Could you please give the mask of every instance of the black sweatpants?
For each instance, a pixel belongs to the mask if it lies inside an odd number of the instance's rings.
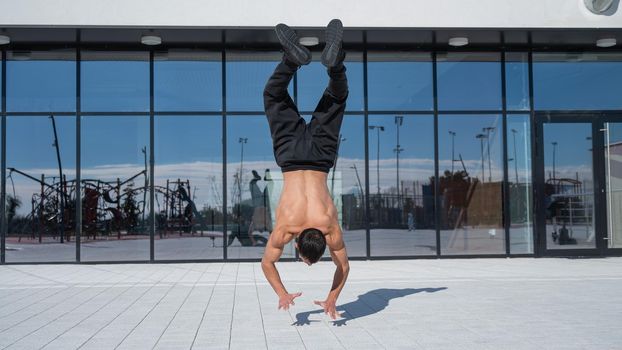
[[[287,90],[288,85],[299,66],[283,58],[266,84],[264,91],[264,105],[272,136],[275,159],[283,172],[298,170],[312,170],[328,172],[333,165],[336,157],[338,141],[348,93],[346,69],[343,64],[328,70],[330,80],[308,124],[300,115],[297,108]]]

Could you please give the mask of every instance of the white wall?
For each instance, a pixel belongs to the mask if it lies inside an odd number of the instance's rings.
[[[84,0],[0,0],[0,26],[133,26],[270,27],[279,22],[285,22],[293,26],[310,27],[324,26],[331,18],[341,18],[346,27],[368,28],[373,27],[435,27],[485,28],[490,27],[543,28],[622,28],[622,8],[609,15],[595,15],[585,8],[582,0],[286,0]]]

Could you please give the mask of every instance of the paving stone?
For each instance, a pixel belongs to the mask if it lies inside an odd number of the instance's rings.
[[[277,310],[278,298],[265,280],[259,263],[124,264],[76,265],[1,265],[0,271],[0,345],[12,349],[199,349],[532,349],[620,349],[622,335],[618,328],[622,307],[622,258],[584,259],[515,259],[479,259],[352,261],[350,278],[338,301],[338,309],[345,315],[336,321],[329,319],[312,301],[325,298],[330,288],[334,266],[331,262],[321,262],[310,268],[299,263],[279,263],[278,268],[287,289],[304,293],[288,311]]]

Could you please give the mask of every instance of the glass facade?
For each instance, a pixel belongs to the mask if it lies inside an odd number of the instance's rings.
[[[76,50],[5,51],[5,103],[3,107],[6,182],[3,230],[6,262],[99,261],[259,260],[275,222],[275,212],[281,193],[283,176],[273,157],[272,142],[263,107],[262,89],[282,55],[276,51],[189,50],[135,51]],[[563,135],[580,133],[588,141],[592,128],[582,124],[546,124],[543,166],[550,201],[560,204],[555,214],[546,216],[545,232],[538,234],[534,198],[537,169],[533,147],[538,113],[554,111],[622,110],[619,97],[622,86],[622,55],[611,53],[456,52],[349,50],[346,61],[349,94],[335,166],[328,173],[328,186],[337,209],[349,257],[479,256],[537,254],[537,238],[577,221],[568,220],[568,187],[580,169],[579,182],[590,187],[602,176],[590,164],[609,164],[605,211],[617,212],[618,123],[610,122],[608,139],[599,138],[601,158],[593,159],[587,142],[583,155],[561,145]],[[301,68],[288,88],[304,119],[309,119],[329,79],[316,51],[310,64]],[[572,229],[580,243],[573,247],[561,247],[547,236],[547,249],[577,249],[597,247],[590,230],[598,229],[595,203],[583,201],[584,219]],[[619,216],[609,215],[610,248],[620,247]],[[298,258],[292,243],[284,249],[283,258]]]

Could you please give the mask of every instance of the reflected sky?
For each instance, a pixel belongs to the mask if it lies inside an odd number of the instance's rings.
[[[154,65],[154,108],[158,111],[222,111],[222,83],[221,61],[196,61],[156,61]]]
[[[582,181],[592,182],[592,123],[545,123],[543,127],[544,139],[544,152],[545,178],[565,178],[578,179]],[[555,174],[553,175],[553,166],[555,166]]]
[[[496,61],[490,62],[471,62],[449,61],[439,61],[437,65],[438,75],[438,88],[439,110],[501,110],[501,73],[500,62]]]
[[[620,92],[622,88],[622,62],[608,61],[591,61],[587,58],[575,57],[574,61],[562,62],[555,60],[551,61],[537,62],[538,59],[547,59],[547,55],[534,55],[533,71],[534,75],[534,101],[536,109],[563,109],[567,110],[586,109],[622,109],[622,100]]]
[[[529,110],[530,106],[529,102],[529,77],[528,54],[519,52],[506,53],[506,66],[505,70],[506,78],[506,98],[507,110]]]
[[[102,61],[96,60],[81,62],[81,107],[83,111],[149,111],[149,71],[148,52],[140,53],[145,61]]]
[[[302,112],[310,112],[314,111],[328,83],[329,79],[326,69],[319,61],[314,61],[298,70],[297,77],[298,95],[297,93],[298,109]],[[346,105],[346,111],[363,111],[363,62],[346,62],[345,65],[347,70],[346,72],[348,81],[349,93]]]
[[[469,176],[482,180],[482,173],[485,181],[500,181],[503,177],[501,132],[502,124],[501,115],[442,115],[439,119],[439,171],[442,175],[447,169],[451,171],[452,161],[452,138],[454,138],[453,153],[454,157],[454,171],[466,170]],[[464,168],[460,160],[461,156],[464,163]],[[492,128],[488,132],[484,128]],[[454,137],[449,132],[455,132]]]
[[[418,61],[414,62],[400,61],[390,61],[382,62],[370,61],[368,64],[368,74],[369,86],[368,88],[369,110],[433,110],[433,94],[432,61]]]
[[[51,60],[18,61],[13,60],[7,60],[7,111],[12,112],[39,111],[57,111],[72,112],[76,110],[76,66],[75,61]]]

